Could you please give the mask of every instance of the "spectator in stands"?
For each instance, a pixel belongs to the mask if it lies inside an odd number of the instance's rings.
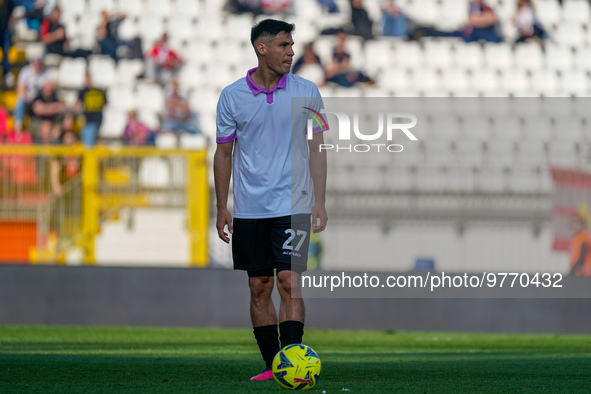
[[[536,17],[534,7],[531,0],[519,0],[517,4],[517,8],[515,16],[513,17],[513,21],[518,31],[519,36],[516,41],[516,44],[520,43],[535,37],[541,40],[548,38],[548,35],[544,28]]]
[[[418,38],[422,36],[457,37],[461,38],[466,42],[487,41],[497,43],[502,41],[502,38],[498,31],[499,27],[498,19],[492,8],[486,4],[484,0],[471,0],[469,7],[468,21],[462,29],[453,31],[442,31],[429,27],[424,27],[416,29],[413,33],[413,38]]]
[[[295,63],[292,68],[292,73],[296,74],[315,83],[318,86],[323,86],[325,83],[325,72],[318,55],[314,51],[312,42],[305,44],[303,54]]]
[[[192,134],[200,134],[201,131],[198,125],[197,117],[192,112],[189,106],[188,100],[179,93],[179,87],[177,79],[173,79],[170,85],[171,87],[171,93],[166,99],[165,108],[166,106],[166,114],[161,127],[163,132],[170,132],[177,133],[186,132]]]
[[[44,14],[45,0],[32,0],[25,3],[25,17],[27,24],[28,28],[34,30],[38,32],[40,31],[41,24],[44,18]]]
[[[44,66],[43,59],[41,58],[36,58],[28,65],[21,69],[17,82],[17,100],[14,113],[15,119],[15,130],[19,132],[21,131],[24,117],[27,107],[30,107],[31,103],[39,94],[42,87],[48,79],[48,74]]]
[[[35,142],[49,143],[52,135],[59,135],[64,112],[66,108],[64,103],[57,98],[55,86],[51,80],[47,80],[44,84],[39,95],[31,102],[31,120],[30,131]]]
[[[397,37],[402,37],[407,38],[409,35],[409,21],[400,8],[394,0],[386,0],[382,5],[381,9],[382,13],[382,33],[384,36]]]
[[[128,112],[128,122],[125,128],[123,136],[123,141],[126,145],[135,146],[139,146],[154,145],[155,141],[155,132],[142,123],[137,119],[137,115],[134,109]]]
[[[352,69],[350,62],[350,54],[347,52],[345,47],[348,36],[346,32],[339,32],[337,35],[335,47],[331,64],[326,67],[326,80],[337,84],[344,87],[353,87],[357,82],[372,83],[372,80],[361,72]]]
[[[586,228],[586,223],[584,218],[578,215],[572,219],[572,225],[573,237],[571,241],[570,275],[581,276],[591,276],[591,233]]]
[[[178,54],[168,46],[168,37],[167,33],[164,33],[159,41],[157,41],[147,57],[146,62],[146,73],[148,78],[156,80],[163,86],[166,86],[176,75],[182,64],[182,60]]]
[[[261,7],[263,12],[267,14],[288,14],[292,13],[293,3],[292,5],[292,0],[261,0]]]
[[[4,78],[9,75],[10,69],[10,63],[8,57],[9,50],[11,46],[11,40],[10,25],[12,21],[12,13],[14,6],[12,0],[0,0],[0,44],[3,52],[2,67],[2,71],[0,83],[4,83]]]
[[[125,14],[116,14],[111,17],[105,9],[101,13],[101,20],[97,29],[97,41],[101,50],[101,54],[110,56],[112,58],[116,61],[118,60],[117,51],[120,42],[118,34],[118,29],[119,25],[125,18]]]
[[[230,12],[236,14],[251,13],[254,15],[259,15],[263,13],[261,6],[261,0],[226,0],[224,7],[224,11]]]
[[[92,52],[78,48],[74,51],[69,51],[69,45],[66,34],[66,28],[60,23],[61,15],[61,8],[57,5],[52,11],[49,16],[43,20],[40,30],[40,39],[46,46],[46,53],[54,54],[62,56],[75,57],[87,57]]]
[[[98,132],[102,122],[102,111],[107,102],[106,96],[106,92],[93,86],[90,74],[87,71],[85,79],[85,87],[79,91],[78,98],[75,104],[75,110],[80,111],[83,106],[85,120],[85,124],[82,130],[81,138],[85,146],[91,147],[95,145],[98,134]]]
[[[50,165],[50,181],[53,194],[58,197],[69,196],[69,193],[64,192],[63,184],[76,176],[80,173],[81,167],[80,157],[76,156],[64,156],[60,157],[52,158]],[[78,137],[73,131],[64,131],[57,142],[64,146],[76,146],[79,142]],[[69,192],[74,191],[73,187]]]
[[[351,21],[353,25],[353,30],[352,34],[363,37],[365,40],[374,39],[373,30],[373,22],[370,18],[368,13],[363,7],[362,0],[351,0]]]
[[[335,1],[336,0],[317,0],[317,1],[327,13],[339,13],[340,11],[339,7],[338,6]]]

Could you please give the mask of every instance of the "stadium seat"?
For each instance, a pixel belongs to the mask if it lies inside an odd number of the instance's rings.
[[[569,97],[558,97],[554,96],[543,99],[542,104],[542,112],[547,116],[549,116],[555,119],[560,118],[565,118],[577,115],[576,110],[573,99]]]
[[[187,149],[191,149],[198,150],[207,148],[207,138],[203,135],[180,134],[182,135],[179,138],[179,143],[181,148]]]
[[[145,9],[154,14],[159,15],[162,17],[166,17],[170,15],[172,7],[171,5],[172,1],[152,0],[143,0],[145,1],[144,5]]]
[[[191,17],[187,15],[180,15],[176,14],[170,17],[168,25],[168,34],[172,40],[192,40],[195,36],[195,27]]]
[[[100,132],[101,137],[111,138],[115,138],[120,139],[123,135],[124,130],[127,122],[127,114],[121,108],[117,107],[111,103],[105,107],[103,111],[103,121],[101,125]]]
[[[548,44],[545,49],[545,59],[546,67],[552,70],[563,72],[567,72],[574,68],[575,63],[573,53],[570,48],[553,44]]]
[[[191,109],[200,113],[215,113],[216,109],[217,103],[218,98],[214,90],[208,89],[197,89],[191,93],[189,98],[189,102]]]
[[[562,75],[561,82],[562,92],[580,97],[586,97],[589,93],[589,82],[588,77],[586,72],[579,70],[573,70],[573,71]]]
[[[412,69],[420,67],[425,64],[424,57],[424,53],[417,42],[411,41],[409,42],[400,42],[396,43],[395,48],[395,57],[396,64],[407,68]]]
[[[483,63],[484,57],[480,44],[476,43],[469,43],[462,45],[456,45],[454,55],[454,64],[458,67],[465,69],[472,70],[477,70],[483,67]]]
[[[560,90],[559,89],[558,76],[554,70],[543,69],[539,69],[539,70],[532,72],[531,83],[531,89],[535,92],[543,95],[546,97],[550,97]]]
[[[512,109],[515,116],[520,117],[524,119],[534,119],[542,115],[543,107],[543,98],[534,97],[529,97],[525,98],[514,98],[512,101]]]
[[[540,46],[536,43],[522,43],[516,47],[515,54],[515,63],[517,67],[521,69],[532,70],[537,70],[541,68],[543,63],[542,51]]]
[[[140,35],[139,29],[139,25],[136,19],[131,17],[127,17],[120,23],[118,31],[119,37],[123,40],[132,40]]]
[[[517,194],[526,193],[535,193],[540,192],[541,187],[540,184],[540,174],[536,168],[519,168],[513,170],[508,178],[508,182],[509,188],[512,192]]]
[[[450,31],[461,28],[466,23],[467,19],[468,1],[464,0],[450,0],[446,1],[443,1],[441,5],[441,11],[439,20],[435,24],[436,27],[443,30]]]
[[[591,14],[588,1],[582,0],[564,0],[562,8],[562,18],[564,24],[588,24],[591,20]]]
[[[511,107],[512,101],[510,98],[495,98],[493,99],[486,99],[483,103],[483,112],[489,116],[493,119],[497,119],[506,116],[511,113],[512,109]]]
[[[581,25],[577,24],[560,24],[555,33],[553,37],[556,42],[560,45],[568,46],[578,48],[585,44],[585,39]]]
[[[580,164],[578,156],[576,143],[572,141],[566,140],[557,139],[548,146],[549,150],[548,154],[549,160],[550,165],[554,166],[567,167],[577,168]]]
[[[550,28],[560,22],[562,12],[558,1],[538,0],[536,2],[535,0],[536,14],[537,17],[546,28]]]
[[[424,167],[420,167],[416,173],[416,187],[417,191],[422,192],[441,192],[447,190],[447,183],[446,172],[443,168]]]
[[[140,104],[138,107],[137,116],[138,120],[148,127],[150,130],[157,131],[160,129],[160,124],[158,112],[151,108],[145,107]]]
[[[513,54],[510,45],[506,43],[494,44],[496,43],[487,43],[484,47],[484,51],[485,63],[488,68],[499,70],[504,70],[511,69],[514,63],[513,60]]]
[[[173,15],[183,15],[187,16],[191,18],[195,18],[199,16],[200,12],[200,7],[201,3],[199,1],[189,0],[176,0],[173,7],[172,11]]]
[[[405,14],[411,19],[419,24],[424,25],[434,25],[440,18],[440,8],[436,0],[415,0],[405,8]]]
[[[523,134],[526,140],[533,141],[541,141],[545,142],[550,141],[553,137],[553,125],[551,119],[543,116],[532,117],[526,118],[524,123]]]
[[[390,88],[398,90],[403,90],[411,87],[411,80],[410,76],[406,71],[406,69],[399,67],[391,66],[382,73],[378,80],[379,83],[386,88]]]
[[[254,24],[253,17],[249,14],[245,14],[241,15],[232,15],[228,17],[225,28],[227,32],[231,32],[232,38],[240,37],[249,38],[250,36],[250,31]]]
[[[63,12],[63,15],[69,14],[77,16],[85,15],[86,11],[86,1],[74,0],[60,0],[59,3]]]
[[[116,10],[123,13],[130,19],[132,19],[144,13],[146,9],[144,7],[142,0],[118,0]]]
[[[162,113],[164,109],[164,96],[162,88],[159,85],[147,83],[137,84],[136,101],[139,108],[151,111],[153,112]]]
[[[484,167],[479,169],[476,175],[476,189],[481,192],[488,193],[501,193],[505,192],[507,188],[506,177],[504,169],[496,167]]]
[[[544,142],[540,139],[531,139],[529,140],[523,140],[518,143],[517,150],[516,162],[520,168],[535,168],[546,165],[547,160]]]
[[[429,94],[441,87],[440,83],[441,79],[437,73],[436,69],[427,67],[416,67],[413,71],[412,75],[413,87],[420,91],[426,96],[433,96]]]
[[[168,187],[170,183],[170,169],[167,161],[162,158],[156,157],[149,157],[143,159],[140,164],[138,177],[140,186],[147,187],[157,187],[159,188]]]
[[[136,107],[136,101],[135,96],[133,92],[133,88],[129,86],[116,85],[118,86],[111,87],[107,92],[107,98],[109,105],[122,111],[128,111]]]
[[[93,84],[97,87],[105,89],[111,86],[115,83],[115,62],[111,57],[107,56],[97,55],[92,55],[89,59],[88,69],[92,79]]]
[[[486,145],[486,162],[489,167],[500,168],[502,169],[511,167],[515,159],[515,146],[512,140],[501,139],[492,139]]]
[[[379,70],[382,71],[387,69],[393,65],[395,56],[390,42],[385,40],[368,41],[365,46],[365,68],[367,72],[372,73]]]
[[[473,87],[475,90],[485,96],[490,96],[500,91],[500,86],[499,79],[497,74],[494,70],[490,69],[478,69],[473,72],[471,78]]]
[[[461,126],[461,135],[460,140],[472,140],[481,142],[489,140],[492,135],[491,121],[488,118],[484,116],[483,112],[477,112],[467,111],[467,116],[463,118]]]
[[[161,133],[156,136],[155,143],[156,147],[160,148],[161,149],[173,149],[177,147],[178,140],[176,135],[172,133]]]
[[[197,25],[196,36],[199,39],[213,40],[217,40],[222,41],[225,33],[223,23],[220,17],[209,16],[206,18],[200,18]]]
[[[115,1],[113,0],[89,0],[88,3],[88,12],[96,14],[100,14],[104,10],[110,13],[114,10],[115,6]]]
[[[139,22],[139,31],[143,41],[145,51],[148,51],[156,40],[160,39],[165,30],[164,29],[162,16],[151,12],[151,13],[143,15]]]
[[[504,91],[513,95],[518,96],[529,91],[529,84],[526,76],[524,72],[519,70],[512,69],[508,69],[502,73],[501,78],[501,86]]]
[[[452,62],[452,43],[448,40],[426,40],[424,47],[424,51],[425,61],[428,67],[443,68],[447,68]]]
[[[116,73],[115,77],[115,81],[118,86],[126,86],[131,87],[135,86],[136,81],[138,76],[142,74],[144,70],[144,64],[142,60],[138,59],[120,59],[117,63]]]
[[[85,79],[86,67],[86,63],[85,59],[79,58],[63,58],[60,64],[58,74],[58,85],[63,88],[78,89],[83,87]]]
[[[586,136],[585,135],[582,122],[578,117],[572,116],[556,118],[554,126],[554,137],[552,142],[552,146],[556,142],[571,142],[575,143],[584,141]]]
[[[454,145],[457,161],[461,168],[479,168],[484,162],[485,157],[483,151],[484,143],[480,140],[475,138],[463,137],[454,141]]]
[[[519,118],[514,116],[506,117],[508,116],[501,116],[494,119],[493,125],[492,127],[494,139],[502,140],[507,141],[516,141],[523,136],[522,124]]]
[[[442,83],[442,87],[446,90],[453,93],[457,96],[461,96],[465,92],[471,89],[472,87],[470,80],[467,74],[464,70],[456,68],[449,68],[444,71],[441,79]]]
[[[27,43],[25,47],[25,52],[27,60],[31,61],[32,60],[36,58],[42,57],[45,51],[45,46],[43,43],[37,42]]]

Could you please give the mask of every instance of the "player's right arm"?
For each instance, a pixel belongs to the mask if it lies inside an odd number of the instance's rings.
[[[219,238],[228,244],[230,241],[229,235],[224,231],[227,224],[229,233],[233,233],[232,217],[227,207],[227,205],[232,168],[232,154],[234,141],[223,143],[218,143],[216,151],[214,155],[214,179],[216,196],[217,214],[217,219],[216,226]]]

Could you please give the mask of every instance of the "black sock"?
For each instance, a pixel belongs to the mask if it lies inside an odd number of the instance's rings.
[[[273,360],[275,356],[280,349],[277,329],[277,325],[268,325],[266,326],[254,327],[253,329],[254,335],[260,350],[262,356],[267,368],[270,368]]]
[[[302,341],[304,330],[304,323],[297,321],[293,321],[289,320],[291,321],[286,321],[279,324],[279,328],[281,344],[282,348],[289,345],[302,343]]]

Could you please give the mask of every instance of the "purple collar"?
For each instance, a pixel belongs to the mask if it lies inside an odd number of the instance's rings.
[[[255,84],[251,77],[251,76],[257,69],[256,67],[248,70],[246,78],[247,85],[255,96],[261,93],[266,93],[267,103],[269,104],[273,103],[273,92],[278,89],[286,87],[286,82],[287,78],[286,74],[282,75],[277,83],[271,90],[267,90],[262,88]]]

